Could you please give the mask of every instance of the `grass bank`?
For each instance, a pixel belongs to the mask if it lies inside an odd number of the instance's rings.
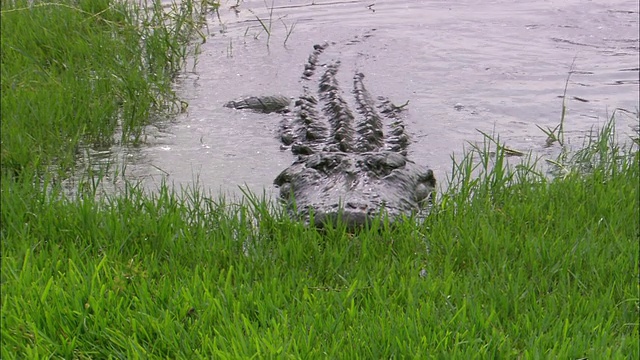
[[[90,96],[100,82],[72,77],[72,72],[89,76],[126,57],[128,47],[147,46],[137,34],[172,23],[167,18],[146,30],[141,9],[88,0],[57,6],[2,2],[2,168],[0,233],[2,243],[1,358],[322,358],[425,358],[638,358],[638,261],[640,157],[636,149],[620,149],[610,123],[571,158],[562,158],[563,176],[550,180],[540,174],[532,162],[508,168],[504,149],[490,142],[453,161],[449,187],[425,222],[350,234],[337,228],[323,233],[294,222],[266,202],[255,199],[244,204],[226,204],[195,188],[177,191],[164,187],[152,196],[131,184],[124,194],[98,199],[82,192],[77,198],[65,198],[58,187],[43,188],[32,181],[46,164],[72,162],[75,145],[95,139],[112,139],[113,129],[129,118],[132,140],[153,111],[167,111],[175,101],[168,86],[177,60],[167,54],[128,60],[138,66],[115,66],[98,78],[126,79],[131,68],[139,68],[134,87],[104,86],[99,99],[109,100],[109,90],[122,100],[106,104],[100,119],[113,125],[93,124],[89,111],[101,103]],[[26,27],[45,20],[39,31],[56,28],[48,16],[33,17],[32,11],[60,11],[58,24],[69,16],[84,16],[56,29],[72,35],[72,24],[92,22],[93,26],[76,30],[78,38],[99,49],[92,41],[116,41],[110,57],[94,57],[84,46],[62,45],[62,35],[50,36],[35,49],[59,49],[41,58],[29,53],[19,36],[6,34],[5,20]],[[193,34],[181,33],[175,47],[181,55]],[[58,116],[42,120],[48,105]],[[17,91],[5,106],[6,90]],[[24,69],[17,63],[34,58]],[[101,28],[105,37],[89,35]],[[62,64],[77,64],[71,73]],[[98,19],[113,11],[113,18]],[[148,59],[158,59],[152,68]]]
[[[515,172],[495,167],[472,178],[467,171],[475,164],[470,155],[458,164],[452,187],[424,224],[350,234],[337,230],[320,233],[292,221],[261,201],[241,206],[219,203],[193,189],[175,193],[166,188],[151,197],[132,186],[125,195],[102,200],[75,200],[28,193],[2,198],[2,328],[3,358],[26,357],[213,358],[284,357],[301,358],[386,357],[523,358],[632,358],[638,356],[638,152],[630,157],[613,152],[596,161],[588,174],[571,172],[562,179],[546,181],[524,166]]]
[[[81,145],[103,148],[110,146],[115,141],[138,142],[143,127],[156,115],[179,110],[180,105],[171,88],[173,77],[183,66],[193,39],[197,36],[206,10],[202,4],[186,0],[170,8],[163,8],[160,1],[149,1],[150,7],[140,7],[136,1],[88,0],[46,2],[25,0],[2,0],[1,31],[2,36],[1,105],[2,120],[1,131],[2,150],[0,160],[3,171],[19,175],[24,171],[41,170],[54,163],[64,172],[73,166],[76,152]],[[113,139],[117,128],[121,138]]]

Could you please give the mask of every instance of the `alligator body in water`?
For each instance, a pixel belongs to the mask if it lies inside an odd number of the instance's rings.
[[[357,228],[379,219],[381,214],[385,214],[391,223],[413,215],[422,216],[426,215],[436,183],[432,170],[417,164],[407,158],[408,137],[400,113],[402,109],[384,98],[373,99],[363,85],[364,74],[356,73],[353,79],[355,104],[355,112],[351,110],[341,92],[336,78],[339,62],[319,65],[319,57],[328,45],[315,45],[303,72],[303,94],[295,101],[293,109],[285,109],[285,97],[254,97],[228,103],[224,106],[235,108],[247,108],[259,111],[272,112],[272,104],[279,105],[278,111],[285,113],[280,132],[280,141],[298,157],[292,164],[278,175],[273,183],[280,188],[280,197],[285,203],[290,214],[318,227],[323,227],[328,223],[342,222],[349,228]],[[325,70],[316,78],[316,70],[319,66]],[[318,88],[312,90],[308,84],[312,84]]]

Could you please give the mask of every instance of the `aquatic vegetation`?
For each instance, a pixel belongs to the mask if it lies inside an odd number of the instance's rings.
[[[188,0],[165,9],[160,1],[150,2],[150,7],[140,7],[137,2],[123,2],[104,0],[41,2],[17,0],[2,2],[1,24],[2,44],[1,102],[2,122],[2,152],[0,158],[3,170],[19,174],[24,168],[38,167],[43,168],[55,162],[64,171],[73,166],[75,153],[81,142],[98,147],[107,147],[115,141],[139,142],[142,128],[157,115],[180,110],[181,104],[172,91],[172,80],[175,74],[183,68],[187,56],[194,50],[194,38],[198,36],[207,9],[200,3]],[[114,133],[120,134],[114,140]]]

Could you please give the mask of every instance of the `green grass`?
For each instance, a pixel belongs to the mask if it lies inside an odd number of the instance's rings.
[[[173,190],[164,185],[153,195],[130,183],[123,194],[94,197],[96,179],[87,179],[84,190],[71,199],[53,181],[58,175],[42,171],[49,165],[61,165],[78,144],[110,138],[129,105],[139,116],[128,125],[135,134],[155,111],[166,111],[175,100],[168,85],[180,62],[171,56],[156,59],[152,67],[145,59],[134,86],[116,87],[93,92],[99,81],[77,80],[61,64],[73,64],[75,73],[86,74],[108,68],[114,79],[128,78],[130,66],[108,67],[141,44],[133,33],[148,33],[140,8],[119,10],[117,5],[88,0],[60,6],[45,5],[29,10],[7,11],[28,5],[2,2],[2,174],[0,208],[2,358],[392,358],[638,358],[639,300],[638,266],[640,157],[636,148],[621,148],[610,122],[579,149],[552,162],[559,167],[559,176],[549,179],[531,158],[508,166],[504,145],[487,135],[484,147],[474,147],[460,159],[453,159],[447,192],[441,194],[431,214],[421,225],[412,222],[349,234],[339,227],[321,232],[291,220],[276,207],[255,196],[243,204],[226,203],[196,188]],[[57,29],[86,40],[87,48],[95,48],[93,41],[109,41],[112,57],[94,57],[84,46],[64,45],[59,35],[47,37],[38,51],[51,51],[43,57],[25,51],[39,48],[20,44],[38,40],[26,28],[57,25],[39,11],[51,11],[71,24],[94,22],[85,29]],[[176,54],[184,54],[195,33],[184,30],[175,46]],[[153,27],[174,28],[176,19],[193,19],[187,9],[181,17],[165,17]],[[25,39],[3,31],[16,24],[23,27]],[[93,123],[92,110],[114,126]],[[66,99],[74,111],[50,100]],[[110,89],[121,102],[107,102]],[[46,99],[55,116],[46,118]],[[110,36],[91,35],[103,28]],[[20,68],[26,57],[35,59]],[[30,103],[43,117],[29,110]]]
[[[638,152],[631,156],[605,157],[587,174],[576,172],[556,181],[491,168],[470,179],[465,169],[453,174],[453,186],[424,224],[350,234],[337,230],[321,233],[294,222],[259,200],[241,206],[216,202],[194,188],[174,193],[165,187],[156,195],[147,195],[131,186],[127,194],[106,199],[62,199],[54,193],[34,195],[31,189],[2,200],[2,325],[3,359],[19,353],[24,356],[93,357],[223,358],[289,356],[295,358],[357,356],[365,358],[422,357],[624,358],[638,355]],[[459,165],[476,164],[471,153]],[[3,181],[3,194],[12,189]],[[502,159],[499,150],[493,160]]]
[[[2,0],[1,31],[2,36],[1,105],[2,123],[1,132],[2,150],[0,159],[3,170],[19,174],[25,169],[42,168],[55,162],[64,171],[73,166],[75,154],[81,144],[103,147],[113,144],[113,133],[118,127],[123,135],[116,141],[135,142],[140,140],[141,131],[154,115],[179,110],[179,102],[171,90],[171,79],[183,66],[190,47],[189,42],[198,34],[200,23],[204,19],[202,9],[191,1],[184,1],[182,6],[164,10],[158,0],[148,9],[138,8],[135,2],[115,2],[108,0],[91,0],[40,2],[31,5],[29,0]]]

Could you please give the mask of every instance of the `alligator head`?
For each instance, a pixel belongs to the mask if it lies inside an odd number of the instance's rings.
[[[314,225],[321,228],[328,222],[342,222],[349,228],[356,228],[370,223],[383,214],[392,222],[403,216],[419,212],[429,204],[435,185],[435,179],[431,170],[413,163],[400,153],[391,151],[357,153],[333,152],[322,152],[301,156],[275,179],[274,183],[280,187],[280,195],[292,212],[309,223],[312,217]]]

